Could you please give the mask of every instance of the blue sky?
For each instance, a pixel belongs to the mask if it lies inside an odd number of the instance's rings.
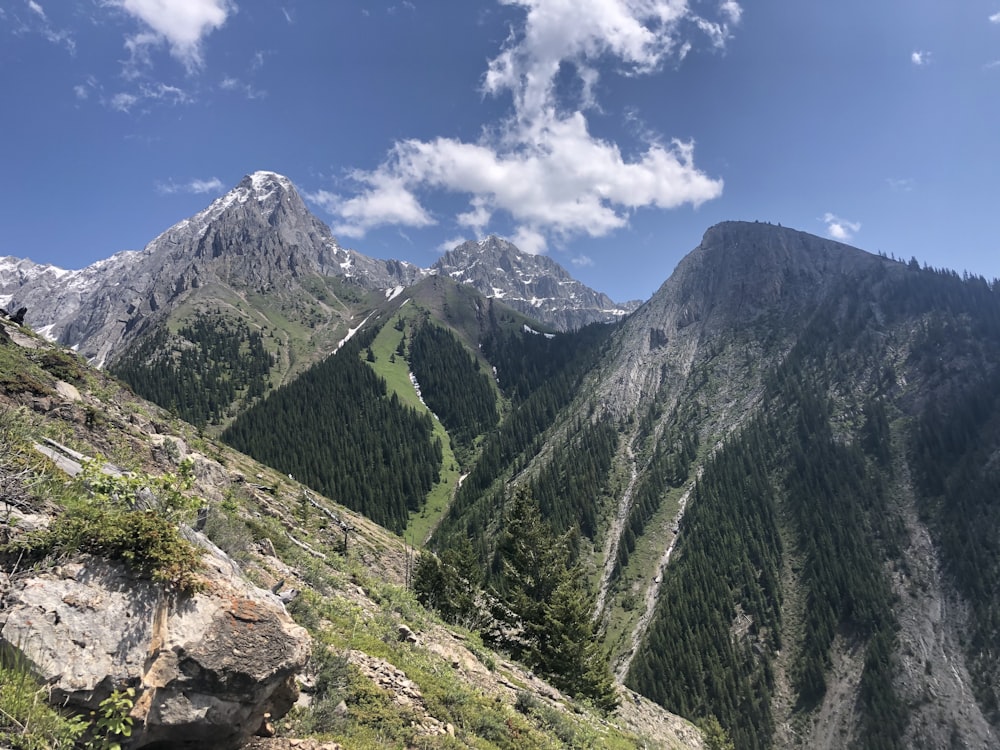
[[[1000,272],[1000,0],[853,0],[831,3],[814,0],[498,0],[357,2],[345,0],[0,0],[0,100],[2,104],[0,253],[76,269],[124,249],[139,249],[169,226],[193,214],[257,169],[288,175],[343,244],[373,256],[405,259],[426,266],[460,240],[497,233],[531,252],[546,252],[587,284],[621,299],[649,297],[712,223],[729,219],[772,221],[887,254],[995,278]]]

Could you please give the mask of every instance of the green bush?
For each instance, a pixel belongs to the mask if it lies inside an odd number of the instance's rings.
[[[22,554],[27,558],[37,560],[80,553],[94,554],[111,560],[121,560],[137,571],[184,593],[193,593],[200,589],[201,581],[197,574],[200,567],[201,551],[182,537],[176,525],[152,511],[130,511],[85,504],[54,518],[48,528],[30,532],[13,540],[0,548],[0,553]]]
[[[36,359],[39,366],[57,378],[65,381],[79,383],[83,381],[85,369],[79,358],[75,355],[67,351],[55,349],[43,351]]]

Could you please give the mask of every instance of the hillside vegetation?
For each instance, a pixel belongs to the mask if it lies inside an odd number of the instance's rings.
[[[418,556],[393,534],[280,473],[207,438],[165,411],[135,397],[113,380],[27,331],[5,323],[0,340],[3,386],[0,390],[0,484],[4,491],[0,557],[4,586],[0,591],[0,614],[10,593],[35,575],[46,576],[79,558],[75,548],[98,557],[119,555],[115,549],[145,549],[151,535],[177,535],[177,519],[193,520],[194,509],[204,507],[204,531],[255,584],[282,593],[295,620],[307,628],[314,644],[309,667],[298,679],[303,696],[291,712],[264,725],[253,746],[272,748],[335,746],[355,748],[564,748],[702,747],[699,731],[644,702],[630,697],[617,717],[572,700],[505,655],[493,652],[468,630],[448,627],[418,603],[406,586]],[[33,682],[31,664],[7,658],[20,644],[5,642],[0,707],[0,744],[16,748],[67,747],[89,730],[129,745],[122,712],[143,700],[143,684],[127,686],[103,703],[111,718],[99,727],[86,717],[76,719],[45,703],[43,687]],[[60,470],[32,446],[52,439],[74,456],[110,458],[134,479],[83,479],[92,486],[114,486],[113,495],[97,493],[86,507],[70,500]],[[94,515],[73,534],[86,546],[45,550],[18,528],[45,516],[73,518],[77,507],[126,514],[116,522]],[[123,481],[142,497],[173,498],[154,512],[121,509]],[[128,548],[92,543],[114,530],[126,532]],[[33,567],[8,541],[39,554]],[[156,574],[139,559],[126,555],[139,573]],[[147,522],[133,527],[118,522],[133,519]],[[174,507],[181,515],[158,515]]]

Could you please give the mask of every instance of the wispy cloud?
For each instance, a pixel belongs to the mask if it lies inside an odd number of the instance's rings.
[[[416,7],[413,3],[408,0],[403,0],[399,6],[394,5],[387,8],[386,12],[391,15],[397,13],[399,9],[407,10],[412,12],[416,12]]]
[[[384,223],[424,227],[440,221],[422,203],[422,195],[434,192],[465,194],[470,208],[449,219],[481,233],[499,212],[509,216],[515,225],[514,239],[523,251],[544,252],[550,239],[576,235],[603,236],[626,225],[633,210],[645,207],[668,209],[687,204],[696,206],[721,194],[724,184],[694,166],[694,142],[648,137],[639,152],[626,154],[618,144],[592,135],[585,112],[600,107],[594,95],[601,74],[598,65],[609,63],[619,72],[633,77],[658,71],[667,61],[680,61],[698,38],[723,49],[743,11],[735,0],[722,2],[714,19],[697,15],[684,0],[588,0],[576,4],[558,0],[501,0],[504,4],[522,9],[525,15],[487,67],[482,86],[485,95],[511,98],[508,116],[473,143],[442,136],[428,141],[412,139],[396,142],[381,165],[370,171],[356,170],[347,175],[356,192],[349,196],[320,190],[311,199],[335,216],[334,231],[355,238]],[[557,93],[556,78],[570,68],[577,74],[581,92],[575,101],[567,101]]]
[[[266,98],[268,94],[266,90],[254,88],[252,84],[244,82],[239,79],[232,77],[224,77],[219,85],[223,90],[238,93],[250,100],[262,99]]]
[[[230,15],[236,11],[236,5],[230,0],[145,0],[101,0],[105,6],[118,8],[141,23],[143,30],[126,39],[126,46],[131,56],[130,63],[135,64],[148,60],[148,47],[166,43],[172,55],[192,73],[203,66],[202,45],[204,37],[222,26]]]
[[[456,236],[440,243],[437,248],[439,252],[445,253],[450,251],[467,241],[468,238],[460,236]]]
[[[926,51],[913,51],[910,57],[911,63],[916,66],[924,66],[930,64],[931,53]]]
[[[124,92],[120,92],[112,96],[109,101],[110,108],[119,112],[128,113],[139,100],[136,95]]]
[[[130,113],[137,105],[155,102],[172,105],[190,104],[195,100],[189,93],[178,87],[159,82],[143,83],[132,90],[116,93],[106,100],[107,106],[114,110],[125,113]],[[78,98],[80,98],[79,85],[76,89]]]
[[[222,193],[224,186],[222,181],[215,177],[206,180],[200,179],[193,179],[183,183],[177,183],[172,180],[165,182],[158,182],[155,189],[161,194],[167,195],[179,193],[201,194],[212,193]]]
[[[989,21],[995,24],[1000,24],[1000,12],[997,12],[989,17]]]
[[[26,19],[21,17],[15,12],[12,17],[12,31],[16,34],[24,34],[29,33],[38,34],[51,43],[64,47],[68,53],[75,56],[76,48],[75,41],[70,31],[55,27],[41,4],[35,0],[29,0],[25,5],[30,13]],[[0,18],[7,19],[6,12],[0,10]]]
[[[594,261],[589,256],[585,255],[580,255],[570,259],[572,264],[578,267],[588,267],[594,265]]]
[[[914,180],[907,178],[890,178],[885,179],[887,183],[892,190],[899,192],[912,192],[914,185]]]
[[[860,231],[861,227],[860,223],[841,218],[827,211],[822,220],[826,225],[826,230],[829,237],[836,240],[844,242],[852,240],[855,234]]]

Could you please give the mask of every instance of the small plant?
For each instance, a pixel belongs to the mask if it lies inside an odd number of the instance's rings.
[[[154,580],[169,584],[184,593],[195,593],[203,585],[196,573],[200,567],[200,551],[181,536],[176,522],[192,512],[202,501],[183,494],[194,483],[191,462],[182,462],[177,473],[154,477],[146,474],[124,475],[105,474],[98,468],[100,461],[88,462],[77,481],[76,488],[84,491],[84,496],[68,504],[66,512],[54,518],[49,527],[24,534],[0,546],[0,552],[19,554],[34,560],[77,553],[86,553],[123,561]]]
[[[77,356],[65,350],[52,349],[45,351],[38,355],[37,362],[40,367],[61,380],[78,383],[83,381],[85,369],[83,364]]]
[[[91,714],[94,720],[91,730],[93,737],[86,744],[87,750],[121,750],[121,740],[129,738],[132,733],[133,720],[130,714],[135,702],[135,688],[129,687],[124,690],[116,690],[99,704],[99,709]]]
[[[207,537],[235,561],[239,563],[245,563],[251,559],[254,542],[253,537],[245,522],[238,516],[236,511],[231,510],[224,505],[209,507],[204,532]]]
[[[66,718],[47,703],[44,687],[40,686],[31,673],[27,660],[17,649],[7,646],[0,651],[0,747],[8,747],[20,750],[56,750],[72,748],[87,728],[87,721],[78,717]]]
[[[29,504],[32,486],[36,480],[36,472],[30,462],[26,460],[24,448],[28,440],[28,434],[24,424],[23,414],[11,408],[0,409],[0,520],[8,520],[14,508],[25,509]]]
[[[177,472],[154,476],[144,473],[133,473],[126,475],[109,474],[102,470],[103,462],[98,459],[86,463],[77,479],[78,486],[95,499],[123,509],[153,510],[168,520],[177,523],[188,519],[202,504],[202,499],[185,494],[193,487],[194,479],[193,461],[189,460],[180,461]]]
[[[37,560],[80,552],[123,561],[154,580],[171,585],[183,593],[196,593],[203,585],[197,574],[200,564],[200,551],[181,536],[176,525],[151,511],[136,512],[86,505],[54,518],[49,527],[24,534],[1,546],[0,552],[24,555],[26,559]]]

